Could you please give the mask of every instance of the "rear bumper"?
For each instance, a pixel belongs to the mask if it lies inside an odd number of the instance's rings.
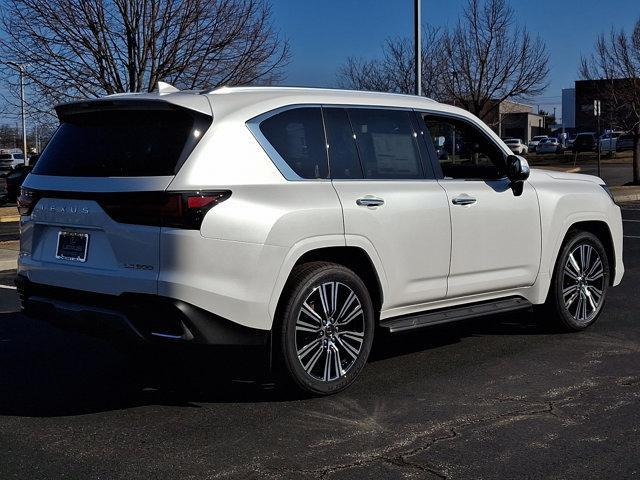
[[[246,327],[223,318],[183,301],[155,295],[128,293],[117,295],[101,294],[34,283],[30,281],[24,276],[18,275],[16,282],[23,310],[27,316],[46,321],[57,327],[97,336],[117,337],[129,340],[166,343],[188,343],[233,346],[268,346],[270,331]]]

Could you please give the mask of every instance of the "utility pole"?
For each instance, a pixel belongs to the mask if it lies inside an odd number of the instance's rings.
[[[414,43],[415,69],[415,93],[418,97],[422,95],[421,76],[421,9],[420,0],[414,0]]]
[[[597,134],[596,138],[597,158],[597,171],[598,177],[601,177],[601,149],[600,138],[601,134],[600,132],[601,128],[601,124],[600,120],[601,116],[601,100],[594,100],[594,114],[597,119]]]
[[[19,70],[20,76],[20,84],[21,106],[22,127],[23,135],[23,162],[26,166],[28,153],[27,150],[26,120],[25,107],[25,102],[24,79],[24,73],[25,65],[10,61],[6,64],[14,67]]]

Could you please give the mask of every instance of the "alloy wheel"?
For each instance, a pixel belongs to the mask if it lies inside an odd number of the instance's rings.
[[[585,243],[576,246],[569,254],[563,271],[562,295],[565,308],[575,321],[581,324],[589,323],[597,314],[603,298],[605,277],[602,259],[594,247]]]
[[[359,357],[365,337],[365,322],[363,309],[360,300],[350,287],[340,282],[325,282],[313,289],[302,304],[298,314],[295,329],[296,350],[298,359],[306,373],[313,378],[325,382],[331,382],[344,376],[353,366]]]

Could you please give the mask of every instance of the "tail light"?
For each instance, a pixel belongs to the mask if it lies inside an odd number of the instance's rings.
[[[17,198],[17,202],[18,212],[22,215],[29,215],[32,211],[40,196],[38,191],[26,188],[21,188],[20,193]]]
[[[141,225],[153,225],[189,229],[199,229],[206,213],[213,207],[227,199],[231,195],[231,191],[196,191],[171,193],[159,192],[151,192],[107,194],[104,198],[96,200],[109,216],[116,222]]]
[[[106,193],[70,192],[48,192],[22,188],[18,201],[18,208],[21,215],[29,215],[40,198],[92,200],[98,203],[105,212],[116,222],[129,224],[171,227],[189,229],[199,229],[206,214],[210,209],[227,199],[231,194],[229,190],[217,191],[159,192],[128,192]]]

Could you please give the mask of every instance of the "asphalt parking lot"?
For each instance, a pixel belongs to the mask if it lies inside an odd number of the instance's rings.
[[[229,360],[201,354],[185,357],[174,352],[133,355],[110,347],[106,342],[53,329],[16,313],[17,298],[11,286],[12,271],[0,276],[0,479],[22,479],[325,478],[637,478],[640,471],[640,204],[624,208],[626,274],[621,286],[610,291],[608,303],[598,323],[581,334],[557,334],[539,313],[528,312],[490,317],[377,340],[372,358],[359,380],[350,390],[330,398],[300,399],[285,391],[230,381],[225,374]]]

